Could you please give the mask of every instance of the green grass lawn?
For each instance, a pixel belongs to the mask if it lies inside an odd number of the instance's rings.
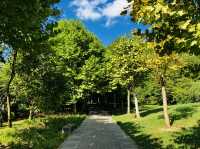
[[[196,149],[200,148],[200,104],[185,104],[181,105],[177,105],[169,106],[169,112],[172,125],[172,129],[166,129],[164,123],[162,110],[162,106],[157,106],[153,105],[143,106],[141,109],[141,114],[142,118],[138,120],[134,118],[134,114],[126,115],[117,115],[113,116],[114,120],[117,121],[120,126],[127,134],[133,138],[141,149],[174,149],[178,148],[185,149]]]
[[[68,123],[72,123],[76,125],[78,127],[85,118],[85,116],[73,115],[69,116],[65,115],[52,115],[41,118],[35,118],[35,119],[31,121],[25,120],[18,121],[13,123],[13,128],[9,128],[5,127],[0,128],[0,144],[8,145],[10,149],[30,149],[28,148],[35,149],[55,149],[63,142],[65,137],[67,137],[67,134],[63,135],[61,132],[62,127]]]

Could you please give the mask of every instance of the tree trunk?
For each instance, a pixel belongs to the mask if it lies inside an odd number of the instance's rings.
[[[166,127],[168,128],[172,127],[170,125],[170,121],[168,113],[168,108],[167,99],[166,90],[165,83],[163,75],[161,78],[161,82],[162,88],[161,87],[162,92],[163,104],[163,108],[165,123]]]
[[[15,66],[17,58],[17,50],[14,50],[12,63],[11,67],[11,71],[10,78],[8,82],[6,90],[7,96],[7,111],[8,123],[8,127],[12,128],[10,127],[12,127],[11,114],[11,106],[10,101],[11,103],[10,90],[10,86],[15,76]]]
[[[33,118],[34,110],[33,98],[30,97],[29,100],[29,120],[30,122]]]
[[[131,113],[130,112],[130,89],[128,89],[127,92],[127,114]]]
[[[33,118],[33,111],[32,107],[30,107],[29,112],[29,120],[30,122]]]
[[[12,127],[11,114],[11,107],[10,103],[11,99],[10,101],[10,97],[11,96],[7,95],[7,113],[8,127],[11,128]]]
[[[136,114],[136,118],[140,118],[139,108],[138,104],[138,100],[136,95],[137,94],[133,93],[134,98],[135,110]]]

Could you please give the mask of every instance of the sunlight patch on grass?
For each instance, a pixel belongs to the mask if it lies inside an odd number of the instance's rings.
[[[113,116],[113,118],[121,127],[128,134],[136,141],[141,148],[146,148],[150,149],[157,148],[161,149],[164,148],[175,148],[186,147],[190,149],[191,148],[200,142],[200,141],[193,141],[193,144],[188,141],[186,144],[187,140],[184,142],[182,137],[181,141],[179,138],[187,133],[189,129],[191,132],[194,128],[197,132],[196,133],[198,134],[196,140],[200,139],[200,133],[198,133],[199,127],[198,119],[199,121],[200,119],[200,104],[194,103],[190,104],[186,104],[169,106],[169,113],[172,125],[171,129],[168,129],[165,127],[163,114],[162,110],[162,106],[159,106],[149,105],[141,107],[141,119],[137,120],[134,115],[135,114],[123,115]],[[190,139],[193,140],[195,139]]]

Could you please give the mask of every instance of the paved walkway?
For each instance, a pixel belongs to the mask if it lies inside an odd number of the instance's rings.
[[[137,147],[133,141],[124,133],[116,123],[112,122],[112,117],[110,116],[105,116],[93,115],[88,117],[77,130],[75,130],[73,134],[67,138],[67,140],[61,145],[59,149],[137,149]]]

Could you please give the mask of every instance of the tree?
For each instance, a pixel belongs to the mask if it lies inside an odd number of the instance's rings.
[[[18,0],[2,0],[1,3],[0,8],[1,12],[0,19],[1,20],[0,25],[0,43],[6,44],[9,45],[12,50],[12,58],[10,70],[11,70],[6,89],[7,97],[7,102],[8,122],[8,126],[12,128],[11,115],[11,108],[10,103],[11,99],[10,94],[10,86],[14,78],[16,73],[15,70],[15,63],[16,65],[18,51],[28,50],[31,46],[34,41],[39,39],[43,39],[47,37],[51,31],[52,24],[47,22],[47,20],[49,16],[53,16],[58,14],[58,10],[52,7],[52,5],[60,1],[58,0],[49,0],[45,1],[39,0],[40,1],[32,0],[28,0],[24,1]]]
[[[103,66],[100,65],[101,61],[101,57],[103,57],[103,47],[100,41],[91,33],[86,29],[80,21],[68,20],[63,20],[58,23],[58,26],[53,30],[58,33],[56,36],[50,39],[50,43],[57,56],[56,57],[55,62],[61,71],[67,79],[66,83],[68,87],[67,92],[68,90],[68,100],[65,101],[69,103],[69,99],[72,103],[76,104],[76,102],[89,96],[90,92],[93,92],[98,90],[97,88],[99,75],[102,73],[98,70]]]
[[[168,107],[166,85],[166,78],[170,76],[171,75],[167,75],[174,72],[172,71],[176,71],[184,66],[184,62],[180,57],[180,56],[176,54],[172,54],[169,56],[164,56],[160,57],[159,55],[155,53],[155,55],[151,58],[147,59],[150,60],[146,63],[148,63],[148,67],[155,71],[155,74],[156,78],[160,84],[161,86],[161,93],[163,101],[163,107],[165,123],[167,128],[170,128],[170,119],[168,113]]]
[[[130,0],[127,1],[132,2],[131,11],[131,16],[133,21],[139,22],[145,24],[151,24],[151,32],[146,32],[148,39],[155,42],[155,47],[157,51],[161,55],[169,54],[173,51],[178,52],[188,52],[196,54],[200,52],[198,45],[199,39],[198,41],[199,35],[199,10],[200,12],[199,6],[199,2],[196,0],[182,1],[170,0],[172,1],[158,0],[153,1],[149,0],[135,0],[134,2]]]
[[[133,94],[135,103],[136,115],[139,119],[139,116],[140,118],[138,106],[138,102],[135,91],[135,87],[139,84],[141,83],[141,79],[147,69],[146,68],[145,60],[146,54],[148,50],[147,50],[145,42],[142,38],[138,36],[135,36],[131,38],[124,37],[120,38],[113,43],[109,48],[111,52],[110,57],[110,64],[112,73],[111,74],[113,79],[112,82],[114,84],[119,84],[127,88],[127,113],[130,113],[130,95],[133,90]]]
[[[108,81],[106,77],[105,63],[103,55],[104,50],[103,52],[102,50],[102,54],[98,56],[92,55],[88,60],[87,59],[85,64],[81,69],[81,71],[78,76],[77,79],[81,81],[80,89],[83,94],[86,93],[94,94],[95,93],[99,94],[107,92],[107,89]]]
[[[199,1],[181,1],[171,0],[173,1],[157,0],[153,1],[149,0],[137,0],[133,2],[129,0],[129,2],[132,2],[131,7],[131,12],[132,20],[138,22],[145,24],[151,24],[151,31],[146,31],[144,35],[145,35],[147,41],[151,47],[158,55],[158,60],[160,64],[164,66],[164,72],[168,67],[167,65],[170,59],[177,63],[178,59],[174,59],[174,53],[185,52],[197,54],[199,53],[198,43],[197,39],[199,38],[198,28],[199,16]],[[167,113],[167,101],[165,87],[166,82],[165,74],[160,72],[160,81],[162,90],[163,102],[164,113],[166,125],[169,129],[170,125],[169,117]],[[181,63],[174,64],[177,66]],[[127,13],[126,9],[123,13]]]
[[[57,66],[54,60],[56,56],[54,52],[49,45],[48,41],[41,41],[35,43],[33,47],[28,51],[19,51],[19,56],[16,67],[17,76],[16,81],[14,79],[14,84],[16,92],[19,98],[25,99],[28,104],[30,112],[30,119],[32,118],[32,114],[34,111],[34,109],[38,109],[43,112],[55,111],[59,109],[63,100],[66,90],[66,78],[61,71]]]

